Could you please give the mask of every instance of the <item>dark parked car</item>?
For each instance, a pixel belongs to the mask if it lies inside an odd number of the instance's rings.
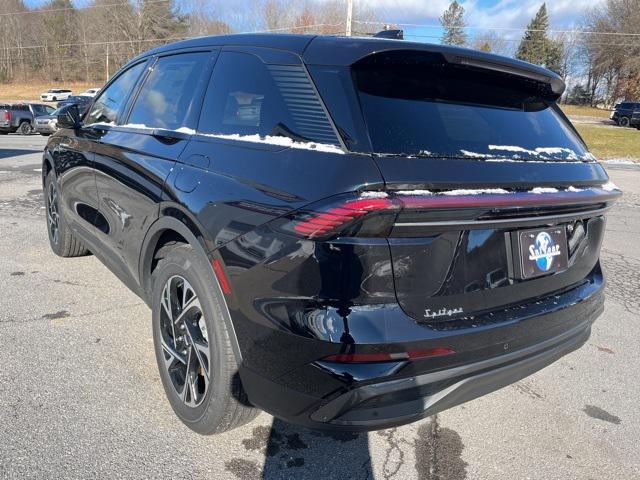
[[[69,96],[66,100],[58,102],[57,107],[58,108],[68,105],[74,104],[78,105],[78,108],[81,115],[84,115],[93,101],[93,97],[80,95],[78,96]]]
[[[640,111],[640,102],[623,102],[616,105],[614,109],[610,115],[610,119],[617,123],[620,126],[626,127],[631,126],[631,120],[635,111]]]
[[[55,110],[52,107],[45,105],[33,103],[23,103],[21,104],[12,104],[0,106],[0,134],[4,134],[18,132],[24,135],[31,134],[35,127],[35,118],[41,115],[46,115],[51,113]]]
[[[172,407],[183,422],[199,433],[221,432],[251,420],[259,407],[287,421],[322,429],[371,430],[411,422],[515,382],[583,345],[603,308],[604,282],[599,260],[606,212],[620,194],[556,104],[565,86],[555,73],[520,61],[464,49],[391,40],[294,35],[233,35],[186,40],[152,50],[130,61],[103,89],[82,121],[74,106],[64,108],[44,153],[43,176],[50,243],[55,253],[67,257],[93,253],[151,307],[155,351],[163,385]]]

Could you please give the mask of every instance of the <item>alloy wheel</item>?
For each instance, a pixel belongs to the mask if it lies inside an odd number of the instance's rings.
[[[31,134],[33,130],[31,124],[27,122],[22,122],[24,123],[21,123],[19,128],[21,136],[22,135],[29,135]]]
[[[174,391],[184,404],[190,407],[196,407],[200,405],[206,396],[210,381],[210,365],[211,359],[210,346],[205,321],[200,302],[194,290],[187,280],[180,276],[173,276],[167,280],[162,292],[160,315],[160,332],[163,354],[163,366],[167,373]]]
[[[49,184],[47,195],[47,209],[48,225],[53,243],[57,245],[59,240],[59,225],[60,219],[58,209],[58,204],[57,189],[54,181]]]

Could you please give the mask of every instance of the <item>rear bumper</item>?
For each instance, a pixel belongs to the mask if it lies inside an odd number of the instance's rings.
[[[458,405],[513,383],[549,365],[565,355],[581,347],[590,336],[590,325],[581,325],[559,338],[555,338],[520,351],[494,358],[449,369],[408,378],[368,385],[349,392],[316,410],[310,417],[313,421],[367,429],[386,428],[414,421]],[[387,401],[380,402],[381,406],[367,407],[367,402],[386,398]],[[424,396],[420,395],[421,390],[431,392]],[[397,402],[393,402],[393,398],[404,399]]]
[[[469,349],[461,354],[412,362],[392,362],[363,365],[347,365],[316,362],[308,368],[274,379],[269,379],[249,368],[241,367],[240,374],[243,384],[252,403],[279,418],[314,429],[364,431],[393,427],[412,422],[473,399],[513,383],[547,366],[583,345],[589,337],[592,323],[603,311],[604,299],[602,277],[599,281],[581,288],[580,299],[569,304],[559,305],[557,309],[503,324],[465,329],[452,333],[450,337],[463,337]],[[515,338],[514,335],[524,336],[527,331],[527,338]],[[503,353],[495,354],[497,345]],[[506,340],[512,338],[512,347]]]
[[[58,129],[50,125],[42,125],[36,124],[35,128],[36,132],[41,133],[55,133]]]

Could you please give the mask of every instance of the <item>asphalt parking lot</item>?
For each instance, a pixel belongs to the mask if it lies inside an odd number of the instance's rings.
[[[467,479],[640,479],[640,348],[640,169],[619,164],[608,170],[612,179],[626,194],[610,215],[602,256],[608,279],[606,308],[586,346],[525,380],[484,397],[409,426],[359,435],[325,435],[288,425],[264,413],[248,426],[217,436],[202,438],[179,423],[165,398],[155,364],[148,308],[93,257],[62,260],[51,253],[48,245],[41,188],[41,152],[46,141],[43,137],[0,136],[0,478],[205,478],[226,479],[293,478],[462,480]]]

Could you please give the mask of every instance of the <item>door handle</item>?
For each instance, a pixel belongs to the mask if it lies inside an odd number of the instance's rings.
[[[152,131],[152,136],[153,136],[161,140],[175,140],[173,141],[187,140],[191,138],[191,134],[174,130],[162,129],[159,128]]]

